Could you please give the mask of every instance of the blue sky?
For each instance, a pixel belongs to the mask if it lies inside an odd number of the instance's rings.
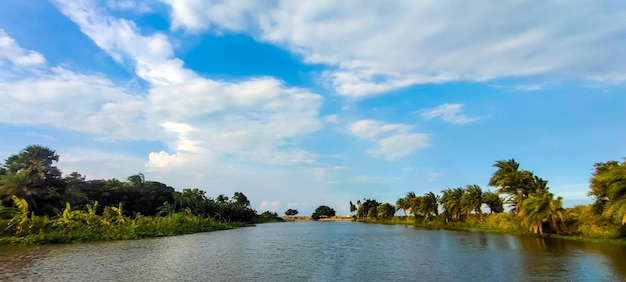
[[[483,1],[467,3],[440,1],[220,1],[188,0],[99,1],[75,0],[32,1],[0,1],[0,133],[0,158],[5,159],[28,145],[39,144],[54,148],[60,156],[59,166],[65,174],[77,170],[89,179],[126,177],[141,172],[149,179],[166,183],[180,190],[188,187],[204,189],[211,196],[244,192],[258,211],[270,210],[282,213],[289,207],[308,214],[322,203],[348,215],[348,202],[370,197],[391,204],[411,190],[419,194],[476,183],[485,190],[496,160],[514,158],[526,169],[549,181],[552,192],[563,197],[566,206],[592,202],[586,195],[593,163],[626,158],[626,20],[626,5],[619,1],[587,2],[515,2]]]

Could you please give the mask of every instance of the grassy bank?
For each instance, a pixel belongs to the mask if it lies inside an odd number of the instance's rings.
[[[17,215],[10,219],[0,220],[0,244],[20,244],[24,245],[39,244],[64,243],[88,241],[127,240],[155,237],[169,236],[229,229],[246,226],[250,224],[220,222],[210,218],[196,216],[190,213],[174,213],[167,216],[158,216],[150,217],[138,216],[133,218],[117,214],[112,210],[101,215],[80,211],[68,210],[56,217],[36,216],[26,213]]]
[[[539,236],[524,228],[519,218],[507,213],[502,214],[484,215],[480,218],[470,218],[462,222],[447,222],[436,219],[423,220],[423,219],[410,216],[396,216],[385,219],[363,219],[357,220],[360,222],[382,224],[393,224],[408,225],[430,229],[438,229],[483,232],[520,235]],[[619,238],[619,233],[598,227],[580,226],[571,226],[583,231],[573,232],[568,235],[547,234],[544,237],[556,238],[576,241],[609,243],[626,245],[626,240]],[[593,230],[593,234],[588,230]]]

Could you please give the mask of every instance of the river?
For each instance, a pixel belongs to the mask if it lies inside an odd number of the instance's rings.
[[[607,243],[594,243],[487,233],[421,229],[399,225],[385,225],[348,222],[287,222],[260,225],[232,230],[130,241],[99,242],[40,246],[0,246],[0,281],[626,281],[626,247]]]

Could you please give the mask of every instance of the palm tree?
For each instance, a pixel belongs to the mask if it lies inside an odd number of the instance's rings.
[[[619,224],[626,224],[626,161],[605,171],[593,177],[592,183],[605,188],[606,200],[604,207],[603,215],[608,218]]]
[[[6,159],[5,166],[8,173],[17,173],[23,171],[28,171],[31,176],[46,179],[54,178],[59,179],[61,178],[61,172],[53,164],[53,162],[58,162],[59,158],[55,151],[43,146],[37,145],[28,146],[18,154],[13,155]]]
[[[58,161],[59,157],[54,150],[38,145],[32,145],[27,147],[18,154],[12,155],[5,160],[6,175],[23,173],[28,176],[28,188],[33,192],[30,196],[26,198],[32,207],[39,208],[32,211],[37,214],[41,213],[52,214],[55,207],[60,208],[59,203],[62,197],[65,184],[61,176],[61,172],[53,163]]]
[[[528,195],[529,196],[534,194],[538,194],[546,192],[549,189],[547,185],[548,181],[542,179],[542,178],[533,175],[532,178],[529,179],[526,191]]]
[[[606,162],[594,163],[594,171],[590,180],[590,190],[588,194],[589,196],[593,196],[595,198],[594,207],[594,214],[600,214],[602,213],[606,203],[608,200],[607,194],[608,186],[607,188],[608,183],[604,180],[598,181],[598,176],[608,172],[614,167],[621,165],[618,161],[610,161]]]
[[[489,185],[497,187],[500,189],[497,193],[507,193],[506,189],[510,187],[512,183],[512,174],[513,174],[519,171],[519,164],[513,159],[508,160],[499,160],[492,166],[497,168],[497,170],[492,176],[489,181]],[[505,191],[499,191],[503,189]]]
[[[457,220],[461,219],[461,214],[463,213],[462,204],[462,198],[464,193],[465,193],[464,189],[459,187],[453,189],[449,188],[442,191],[441,202],[443,209],[443,216],[446,221]]]
[[[427,220],[429,216],[434,214],[436,217],[438,214],[438,207],[440,199],[440,197],[432,192],[428,192],[422,197],[421,210],[421,212],[424,216],[424,220]]]
[[[543,224],[548,223],[551,228],[559,234],[563,228],[564,216],[563,218],[562,198],[560,197],[554,200],[554,195],[546,191],[536,194],[524,201],[522,212],[523,220],[522,218],[522,223],[528,227],[530,231],[536,234],[543,235]]]
[[[24,199],[32,205],[30,206],[34,206],[33,196],[37,195],[38,191],[36,188],[31,185],[31,180],[27,171],[22,171],[15,174],[10,173],[5,175],[0,176],[0,197],[5,201],[11,200],[13,196],[17,196],[19,198]]]
[[[407,204],[407,199],[403,197],[404,198],[401,198],[397,199],[395,208],[397,209],[395,210],[402,210],[404,214],[405,218],[407,214],[406,211],[409,207]]]
[[[419,213],[419,206],[421,205],[421,201],[420,197],[416,196],[415,192],[411,191],[405,195],[405,207],[409,210],[411,214],[416,215]]]
[[[482,205],[484,200],[483,198],[483,194],[482,190],[479,186],[474,184],[475,185],[467,185],[463,197],[463,204],[466,216],[473,211],[480,216],[482,215]]]
[[[497,161],[493,166],[499,169],[490,177],[489,185],[496,187],[496,193],[509,195],[506,200],[513,207],[516,214],[519,214],[521,210],[523,201],[527,198],[530,193],[529,188],[529,182],[532,182],[534,177],[533,173],[525,170],[519,170],[519,164],[514,159]]]

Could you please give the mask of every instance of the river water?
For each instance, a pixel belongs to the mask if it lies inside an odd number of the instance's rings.
[[[351,222],[285,222],[259,225],[255,227],[180,236],[139,240],[22,247],[16,246],[0,246],[0,281],[626,281],[626,247],[607,243],[590,243],[520,236],[458,231],[428,230],[398,225],[367,224]]]

